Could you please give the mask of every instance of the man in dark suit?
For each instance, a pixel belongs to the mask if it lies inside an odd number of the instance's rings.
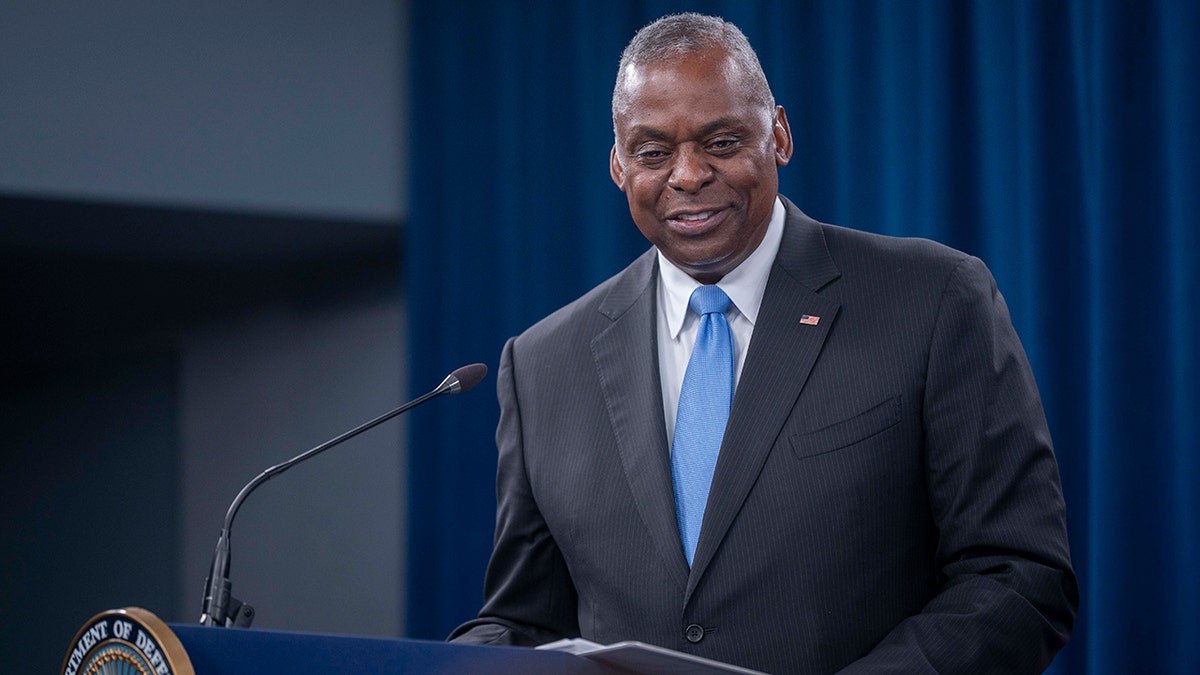
[[[476,643],[533,645],[575,635],[602,643],[637,640],[772,673],[879,672],[1038,672],[1068,639],[1079,599],[1067,545],[1063,499],[1047,426],[1031,371],[991,275],[979,260],[931,242],[873,235],[815,222],[777,193],[777,170],[791,159],[792,141],[785,111],[775,103],[755,54],[737,28],[711,16],[675,15],[646,26],[625,49],[615,89],[612,178],[628,198],[633,220],[654,247],[620,273],[507,343],[501,359],[497,531],[482,611],[451,638]],[[718,377],[690,386],[697,353],[725,344]],[[729,298],[729,308],[697,310],[688,300],[695,290]],[[675,463],[709,451],[710,466],[700,480]],[[720,397],[727,377],[733,377],[732,400],[698,416],[690,409]],[[717,428],[708,450],[694,427]]]

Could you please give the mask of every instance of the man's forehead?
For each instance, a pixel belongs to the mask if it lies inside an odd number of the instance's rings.
[[[731,115],[721,115],[707,120],[699,121],[694,128],[676,129],[667,124],[659,126],[653,117],[647,118],[638,123],[628,124],[623,130],[623,135],[631,139],[647,139],[674,140],[674,135],[681,132],[702,137],[722,132],[733,131],[745,131],[750,127],[757,125],[757,120]]]
[[[627,66],[619,98],[622,104],[620,112],[628,112],[641,105],[651,105],[684,100],[695,100],[710,93],[718,94],[722,92],[740,94],[751,97],[751,88],[732,63],[721,63],[673,60],[643,64],[632,64]]]
[[[624,67],[623,77],[621,84],[625,91],[635,90],[644,86],[649,75],[645,68],[648,64],[630,63]]]
[[[624,94],[619,109],[615,110],[614,123],[618,131],[624,130],[631,134],[669,125],[674,121],[687,119],[691,126],[714,127],[741,127],[763,123],[770,124],[771,110],[763,108],[744,79],[722,67],[724,77],[717,75],[690,76],[679,72],[678,67],[662,63],[632,66],[627,71]],[[716,97],[707,97],[710,92]]]

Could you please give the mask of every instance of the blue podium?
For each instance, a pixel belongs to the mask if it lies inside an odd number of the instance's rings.
[[[61,675],[90,675],[148,673],[160,675],[308,674],[342,673],[350,675],[418,673],[425,674],[561,674],[718,675],[764,675],[756,671],[634,641],[602,645],[579,639],[560,640],[542,649],[452,644],[430,641],[348,636],[165,623],[149,611],[135,606],[100,612],[81,627],[65,653]]]
[[[216,628],[184,624],[169,624],[186,651],[196,675],[240,675],[251,673],[258,675],[321,673],[367,674],[398,673],[443,674],[598,674],[619,672],[589,660],[565,653],[512,647],[461,645],[418,640],[356,637],[249,629]]]

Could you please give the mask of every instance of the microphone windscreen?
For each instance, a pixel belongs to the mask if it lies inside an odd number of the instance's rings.
[[[451,373],[451,376],[457,378],[460,387],[459,391],[464,392],[472,388],[480,382],[486,375],[488,371],[487,366],[481,363],[476,363],[460,367]]]

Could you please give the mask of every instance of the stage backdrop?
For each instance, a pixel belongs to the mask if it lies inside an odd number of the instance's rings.
[[[1200,672],[1200,521],[1197,418],[1200,414],[1200,373],[1197,363],[1200,154],[1200,6],[1190,0],[862,2],[633,2],[579,0],[559,3],[413,3],[411,217],[406,239],[413,389],[430,387],[459,363],[483,360],[494,370],[504,340],[621,268],[646,247],[608,175],[611,87],[620,50],[638,27],[664,13],[686,9],[722,14],[742,27],[756,47],[795,136],[795,157],[782,173],[781,190],[817,219],[877,232],[933,238],[982,257],[998,278],[1041,385],[1066,492],[1072,552],[1084,595],[1074,638],[1052,667],[1059,673]],[[408,624],[412,636],[441,637],[477,610],[493,531],[496,398],[493,374],[477,393],[437,403],[411,417],[411,511]]]

